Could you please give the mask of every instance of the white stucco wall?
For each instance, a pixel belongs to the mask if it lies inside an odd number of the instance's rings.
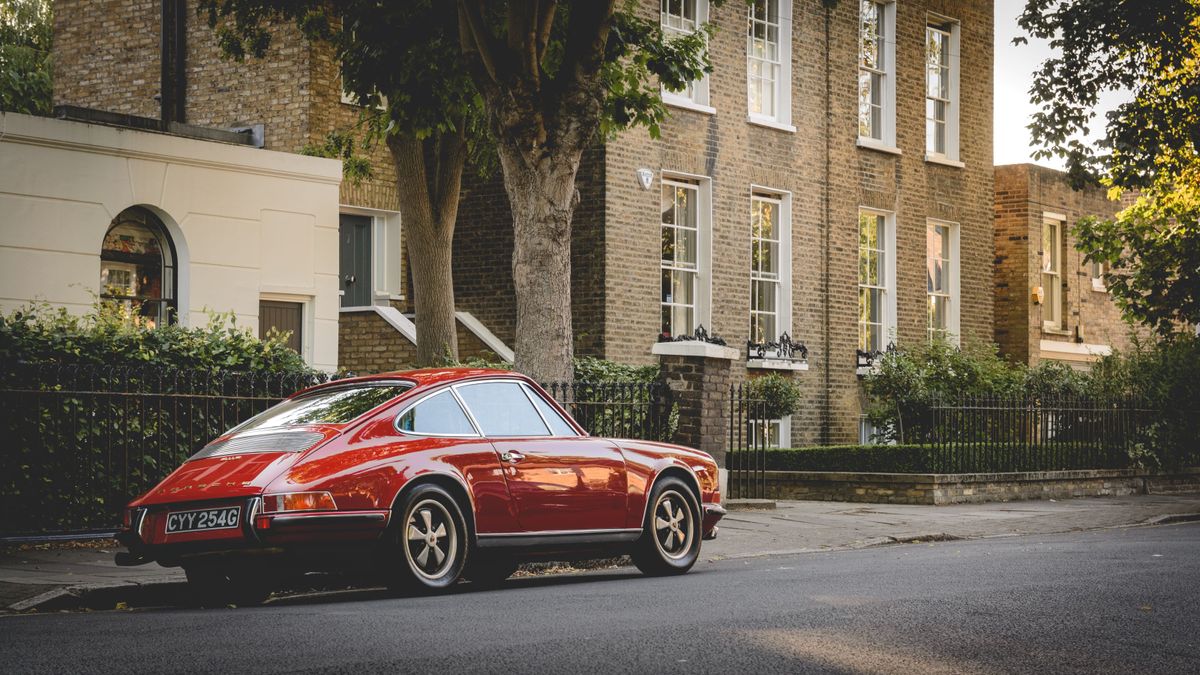
[[[306,302],[304,356],[315,367],[331,370],[337,367],[338,273],[338,200],[341,162],[146,132],[0,112],[0,309],[7,311],[37,299],[81,313],[88,311],[99,292],[101,242],[113,218],[129,206],[144,206],[158,214],[169,230],[179,255],[179,321],[194,326],[206,321],[205,310],[234,311],[239,323],[257,332],[260,297]]]

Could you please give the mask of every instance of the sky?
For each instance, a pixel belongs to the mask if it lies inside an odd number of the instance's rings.
[[[1025,34],[1017,24],[1017,19],[1024,7],[1024,0],[995,0],[994,160],[995,165],[1034,162],[1031,155],[1035,148],[1030,147],[1030,139],[1027,127],[1036,108],[1029,100],[1029,90],[1032,83],[1032,74],[1051,53],[1049,45],[1044,41],[1030,39],[1027,45],[1013,46],[1012,38]],[[1111,109],[1125,98],[1119,94],[1110,94],[1101,98],[1101,109],[1098,118],[1102,127],[1104,112]],[[1036,160],[1037,164],[1062,169],[1063,165],[1059,158]],[[1092,138],[1099,135],[1093,130]]]

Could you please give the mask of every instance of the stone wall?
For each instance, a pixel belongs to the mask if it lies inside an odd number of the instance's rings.
[[[766,476],[768,496],[777,499],[931,505],[1085,497],[1200,492],[1200,469],[1185,469],[1175,473],[1158,475],[1129,469],[983,474],[907,474],[767,471]]]

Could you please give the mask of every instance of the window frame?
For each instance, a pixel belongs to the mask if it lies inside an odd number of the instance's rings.
[[[796,128],[792,124],[791,106],[792,52],[792,0],[754,0],[747,6],[747,27],[745,55],[746,59],[747,111],[749,123],[794,132]],[[771,114],[753,110],[751,93],[754,80],[752,65],[756,60],[774,66],[772,94],[775,105]],[[752,32],[756,23],[764,25],[765,34],[774,26],[777,34],[776,55],[774,60],[754,55],[754,40]],[[759,20],[754,17],[755,6],[765,2],[768,10],[773,6],[777,7],[776,19],[773,23],[769,16],[764,20]]]
[[[484,438],[478,424],[464,402],[454,389],[453,385],[438,388],[424,394],[406,405],[394,416],[392,425],[394,430],[401,435],[426,438]],[[402,429],[399,420],[411,410],[427,400],[447,392],[454,398],[475,432],[471,434],[453,434],[420,432]]]
[[[696,212],[696,261],[694,270],[678,269],[693,272],[693,284],[692,325],[685,332],[677,331],[673,324],[670,337],[692,334],[700,325],[711,327],[712,182],[710,177],[678,172],[663,171],[660,178],[659,202],[660,264],[658,268],[659,286],[658,298],[660,335],[662,334],[662,310],[669,305],[663,302],[661,284],[662,272],[677,269],[666,264],[661,254],[661,240],[663,228],[670,227],[677,229],[679,225],[668,225],[662,222],[661,211],[662,190],[667,186],[673,186],[694,189],[697,199]],[[668,306],[688,306],[673,302]]]
[[[1107,293],[1109,292],[1105,278],[1106,275],[1109,271],[1108,263],[1104,262],[1093,261],[1088,263],[1091,282],[1091,289],[1096,292]]]
[[[715,108],[711,107],[710,88],[710,73],[705,73],[699,79],[692,81],[684,91],[669,91],[664,87],[660,87],[662,100],[664,104],[705,113],[715,113]],[[660,28],[665,39],[685,36],[699,30],[709,19],[710,5],[709,0],[690,0],[695,3],[695,26],[690,30],[669,26],[665,20],[669,15],[661,6],[670,0],[660,0]],[[689,2],[689,0],[679,0],[683,3]]]
[[[105,285],[101,283],[97,295],[101,302],[107,301],[120,304],[124,308],[128,302],[130,315],[134,314],[133,303],[140,302],[139,308],[147,302],[157,303],[167,325],[184,325],[179,308],[184,266],[180,264],[179,252],[174,238],[162,218],[146,207],[134,206],[120,211],[109,223],[102,238],[99,253],[100,269],[99,282],[107,268],[129,273],[136,278],[138,269],[142,264],[138,259],[141,254],[123,252],[104,248],[104,243],[114,229],[123,225],[137,226],[149,232],[159,242],[159,297],[139,296],[135,294],[117,295],[107,293]]]
[[[766,336],[764,342],[776,341],[784,332],[793,336],[792,323],[792,242],[791,207],[792,195],[790,191],[782,190],[751,184],[750,239],[751,245],[750,288],[751,294],[748,338],[750,342],[755,342],[753,329],[755,315],[765,313],[754,309],[754,282],[775,281],[775,314],[776,334]],[[777,214],[775,226],[778,257],[776,277],[774,280],[757,278],[753,254],[755,239],[753,221],[756,201],[766,201],[777,205]]]
[[[960,43],[961,23],[956,19],[931,13],[927,17],[925,29],[924,89],[925,111],[925,158],[928,162],[948,164],[961,167],[960,156],[960,89],[959,85],[960,71]],[[930,96],[930,76],[929,47],[931,30],[944,35],[945,52],[945,63],[939,63],[939,68],[945,68],[945,97]],[[929,115],[930,101],[939,101],[945,104],[945,119],[940,121],[944,126],[943,148],[931,147],[929,124],[931,120],[937,121]]]
[[[859,290],[858,309],[858,349],[868,353],[885,350],[894,340],[897,328],[896,315],[896,221],[894,212],[860,205],[858,212],[859,216],[858,229],[858,245],[856,249],[858,274],[857,286]],[[884,232],[875,236],[884,248],[868,249],[880,253],[882,269],[880,275],[882,284],[876,285],[864,284],[861,276],[863,247],[861,230],[862,226],[861,218],[864,213],[883,220],[877,220],[877,226],[881,221]],[[879,325],[881,333],[879,350],[864,349],[861,292],[864,288],[882,291],[883,298]],[[870,322],[865,323],[869,325],[875,325]]]
[[[1063,260],[1064,230],[1067,219],[1059,214],[1044,213],[1042,222],[1040,281],[1043,293],[1042,327],[1045,332],[1065,332],[1063,306]],[[1046,228],[1054,227],[1053,250],[1056,254],[1051,260],[1056,261],[1055,269],[1049,269],[1046,248]],[[1046,319],[1046,307],[1051,307],[1051,319]]]
[[[859,122],[858,145],[897,152],[896,143],[896,45],[895,30],[896,0],[860,0],[859,27],[858,37],[859,53],[858,73],[859,79]],[[863,135],[862,130],[862,77],[865,72],[880,76],[880,124],[879,135]],[[879,21],[882,31],[877,34],[878,45],[878,58],[883,68],[864,65],[864,10],[867,5],[873,5],[879,13]]]
[[[943,333],[946,340],[951,344],[960,345],[961,290],[960,281],[960,226],[955,222],[929,218],[926,225],[927,251],[926,262],[928,271],[929,257],[928,238],[932,229],[936,227],[945,227],[948,257],[942,260],[944,268],[948,268],[947,275],[947,288],[940,293],[929,290],[927,282],[927,298],[931,303],[934,296],[946,298],[947,304],[945,328],[936,329],[928,322],[932,320],[931,314],[927,321],[927,339],[932,342],[935,331]]]

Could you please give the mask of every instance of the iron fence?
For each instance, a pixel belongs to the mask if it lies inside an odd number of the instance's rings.
[[[69,533],[111,532],[120,521],[121,508],[132,498],[150,488],[209,441],[302,388],[331,380],[330,375],[264,374],[169,369],[150,365],[135,368],[46,364],[2,364],[0,378],[0,537],[54,535]],[[657,383],[597,383],[556,384],[546,387],[591,434],[667,441],[673,435],[676,417],[669,388]]]
[[[950,402],[940,401],[930,406],[927,417],[910,420],[916,426],[904,435],[928,447],[928,471],[940,473],[970,473],[1129,468],[1139,445],[1147,442],[1147,430],[1155,418],[1155,411],[1146,408],[1134,399],[1100,399],[1078,396],[1033,397],[1029,396],[969,396]]]
[[[778,420],[772,420],[768,414],[768,401],[751,397],[749,389],[742,384],[729,387],[729,435],[726,450],[726,467],[728,471],[728,497],[732,499],[762,499],[767,497],[765,474],[768,460],[767,453],[772,446],[772,424],[777,424]]]
[[[211,439],[296,391],[331,379],[323,374],[268,374],[180,370],[157,367],[112,367],[81,365],[6,364],[0,373],[0,536],[40,533],[111,531],[120,521],[120,511],[130,498],[147,490]]]
[[[673,402],[670,388],[659,382],[576,382],[572,383],[550,383],[543,386],[572,416],[589,433],[596,436],[663,441],[671,441],[677,424],[677,410]]]

